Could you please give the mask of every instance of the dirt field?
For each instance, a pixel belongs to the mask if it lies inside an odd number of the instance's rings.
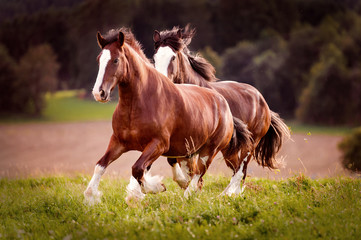
[[[95,164],[105,151],[112,131],[110,122],[88,122],[84,123],[59,123],[37,124],[5,125],[0,125],[0,177],[15,177],[34,176],[54,174],[74,175],[79,173],[91,175]],[[347,175],[340,165],[340,153],[336,147],[341,137],[333,136],[292,134],[293,140],[286,143],[278,156],[284,159],[286,166],[278,171],[272,171],[259,167],[254,161],[249,167],[248,173],[251,177],[282,178],[289,177],[301,172],[313,178],[341,175]],[[110,165],[106,172],[106,176],[129,178],[131,173],[131,167],[139,156],[140,152],[128,152]],[[228,169],[220,156],[215,159],[207,174],[222,174],[226,176],[231,176],[232,172]],[[152,174],[160,174],[164,176],[171,176],[171,170],[165,158],[161,157],[152,165]]]

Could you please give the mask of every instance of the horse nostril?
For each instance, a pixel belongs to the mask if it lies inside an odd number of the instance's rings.
[[[100,90],[100,96],[103,100],[105,96],[105,91],[104,90]]]

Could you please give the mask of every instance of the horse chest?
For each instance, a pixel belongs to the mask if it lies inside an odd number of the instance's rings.
[[[140,148],[150,142],[153,138],[158,136],[159,132],[160,131],[156,131],[157,125],[150,122],[146,119],[141,119],[134,117],[127,116],[129,118],[117,118],[113,119],[113,129],[114,133],[123,144],[127,145],[130,149],[141,150]]]

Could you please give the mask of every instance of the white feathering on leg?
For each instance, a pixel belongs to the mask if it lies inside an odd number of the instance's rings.
[[[147,171],[144,175],[143,189],[145,193],[156,193],[160,192],[165,191],[165,188],[162,182],[163,177],[158,175],[153,176],[148,172]]]
[[[130,181],[126,189],[127,193],[128,194],[126,198],[126,202],[128,202],[133,199],[136,200],[140,200],[144,198],[145,194],[143,193],[142,193],[140,184],[138,182],[133,176],[131,176]]]
[[[196,192],[198,189],[198,183],[201,175],[194,175],[189,185],[185,191],[184,193],[184,197],[187,198],[193,193],[191,192]]]
[[[177,182],[180,187],[185,189],[187,186],[190,179],[189,175],[188,174],[189,171],[187,165],[186,167],[186,162],[184,161],[185,162],[185,166],[182,166],[181,164],[176,163],[172,168],[173,176],[173,180]],[[181,165],[182,167],[181,169]]]
[[[244,192],[245,186],[244,184],[241,188],[241,182],[244,175],[243,176],[243,171],[244,163],[247,162],[247,157],[250,155],[249,151],[246,158],[245,156],[244,160],[243,160],[239,169],[236,173],[231,179],[231,181],[224,191],[220,194],[223,195],[229,195],[227,196],[236,195],[240,195]]]

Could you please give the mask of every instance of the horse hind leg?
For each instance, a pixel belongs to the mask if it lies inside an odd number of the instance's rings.
[[[234,175],[233,175],[229,184],[226,188],[221,194],[222,195],[226,195],[230,196],[235,195],[241,195],[244,191],[245,187],[244,183],[246,175],[246,172],[248,164],[251,159],[251,156],[249,152],[246,154],[242,154],[239,158],[240,162],[239,167],[237,167],[234,171]],[[242,182],[242,186],[241,188],[241,184]]]
[[[203,183],[203,177],[214,158],[216,154],[217,153],[214,153],[207,155],[201,153],[196,155],[191,159],[193,160],[191,166],[192,178],[187,188],[184,193],[185,198],[187,198],[194,192],[200,191],[202,189]]]
[[[110,140],[107,150],[103,157],[98,161],[95,167],[93,175],[88,185],[86,190],[84,192],[85,201],[89,204],[92,205],[100,202],[100,199],[102,194],[98,189],[99,183],[102,176],[105,172],[106,169],[108,165],[119,157],[124,151],[123,147],[119,144],[118,140],[113,135]]]
[[[191,179],[189,170],[188,161],[189,163],[189,158],[181,158],[177,159],[167,158],[168,162],[171,166],[172,167],[173,179],[182,189],[186,189]]]

